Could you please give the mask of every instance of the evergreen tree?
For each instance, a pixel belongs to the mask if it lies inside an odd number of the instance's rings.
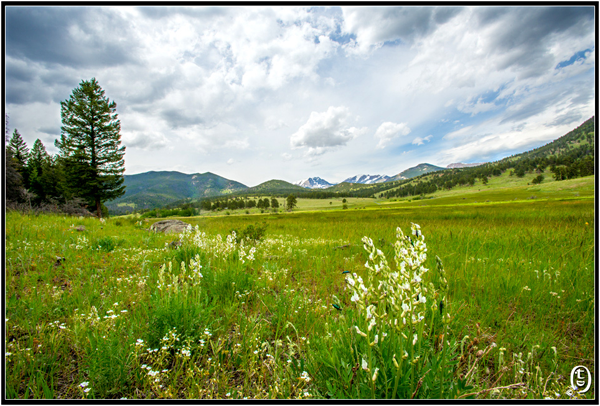
[[[291,194],[287,197],[286,202],[287,200],[287,208],[288,210],[292,210],[297,204],[297,200],[295,196],[292,194]]]
[[[66,169],[65,174],[69,188],[78,196],[83,198],[96,208],[98,217],[102,216],[101,206],[103,201],[112,200],[123,195],[126,191],[123,182],[125,146],[121,146],[120,121],[116,112],[117,103],[109,100],[95,78],[88,81],[82,81],[78,88],[74,89],[69,99],[61,103],[61,115],[62,121],[61,138],[55,142],[65,163]]]
[[[26,143],[20,134],[17,129],[15,129],[11,138],[8,144],[8,147],[11,151],[14,158],[18,160],[23,166],[26,165],[27,161],[29,157],[29,151]]]
[[[46,200],[46,190],[48,187],[44,183],[48,181],[52,182],[54,180],[48,178],[48,176],[44,176],[44,169],[48,170],[50,157],[40,139],[37,139],[34,143],[28,160],[27,171],[29,174],[29,185],[28,189],[36,196],[35,200],[36,204]]]
[[[271,200],[271,207],[275,209],[279,208],[279,203],[278,201],[274,196]]]
[[[30,153],[26,143],[17,129],[15,129],[11,138],[7,146],[7,151],[10,150],[12,157],[16,160],[15,164],[16,164],[15,168],[20,174],[22,178],[24,186],[27,188],[29,186],[28,181],[27,163]]]
[[[5,201],[8,202],[10,201],[19,202],[23,200],[23,194],[22,179],[18,169],[18,160],[13,155],[13,150],[7,145],[5,149],[6,153],[5,169]],[[5,142],[9,143],[8,140],[8,116],[5,114]]]

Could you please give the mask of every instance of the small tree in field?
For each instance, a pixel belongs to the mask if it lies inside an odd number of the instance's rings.
[[[271,200],[271,207],[275,209],[279,208],[279,203],[278,201],[274,196]]]
[[[123,195],[126,191],[123,182],[125,146],[121,146],[120,122],[116,113],[116,103],[109,100],[95,78],[88,81],[82,81],[78,88],[74,89],[72,94],[68,100],[61,102],[61,116],[62,120],[61,137],[55,143],[65,164],[67,184],[74,194],[85,199],[96,208],[98,217],[102,216],[101,206],[103,201],[111,200]]]
[[[292,210],[297,204],[297,198],[292,194],[290,194],[287,198],[286,200],[287,204],[287,208],[288,210]]]

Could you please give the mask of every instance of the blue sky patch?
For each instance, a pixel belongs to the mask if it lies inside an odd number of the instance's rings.
[[[556,69],[560,69],[567,66],[574,64],[577,60],[582,59],[586,59],[586,55],[585,54],[592,51],[590,48],[580,51],[576,53],[568,60],[559,62],[555,68]]]

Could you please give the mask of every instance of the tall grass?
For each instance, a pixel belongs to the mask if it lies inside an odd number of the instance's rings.
[[[9,212],[6,218],[6,393],[9,398],[459,398],[565,398],[571,369],[577,364],[594,368],[594,210],[592,201],[516,202],[516,203],[281,214],[260,217],[264,224],[256,224],[256,215],[186,219],[199,228],[178,236],[149,233],[149,223],[118,219],[105,221],[48,215],[30,216]],[[422,226],[412,242],[425,235],[426,250],[420,284],[412,286],[412,300],[391,294],[392,274],[400,273],[403,255],[397,247],[415,247],[395,230],[411,230],[411,222]],[[401,304],[420,306],[412,330],[397,329],[394,321],[406,311]],[[239,238],[230,231],[257,229],[266,225],[262,236]],[[360,279],[372,296],[362,296],[350,286],[349,275],[358,287]],[[595,388],[583,396],[595,397]]]

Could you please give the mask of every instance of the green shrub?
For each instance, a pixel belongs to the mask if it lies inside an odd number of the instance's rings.
[[[533,184],[538,184],[542,183],[543,179],[544,181],[544,177],[543,175],[539,175],[535,177],[532,181]]]
[[[261,225],[257,224],[253,225],[249,225],[241,231],[233,230],[230,231],[236,233],[236,242],[239,243],[243,240],[248,240],[256,242],[257,241],[264,237],[267,225],[264,221]]]

